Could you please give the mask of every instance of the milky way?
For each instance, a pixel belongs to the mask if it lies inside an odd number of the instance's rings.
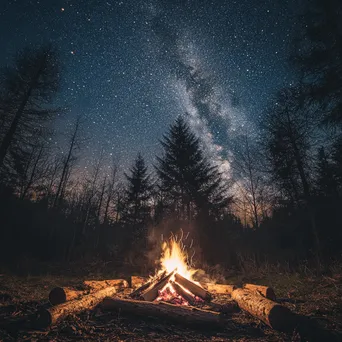
[[[270,0],[262,1],[148,1],[42,0],[38,1],[8,0],[0,11],[0,65],[10,64],[16,51],[28,45],[35,46],[49,41],[58,47],[63,67],[63,84],[57,103],[67,108],[65,115],[56,121],[56,129],[59,133],[54,139],[56,147],[63,150],[65,135],[73,121],[80,113],[85,117],[84,134],[87,138],[81,152],[83,156],[82,167],[87,167],[103,147],[107,156],[115,155],[126,168],[139,151],[153,164],[155,155],[161,152],[159,140],[178,115],[185,115],[203,143],[212,160],[229,172],[232,140],[240,134],[255,134],[256,123],[273,92],[279,87],[291,82],[292,76],[286,62],[294,19],[297,8],[296,1],[283,1],[276,4]]]

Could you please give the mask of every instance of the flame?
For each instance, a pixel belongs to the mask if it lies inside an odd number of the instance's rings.
[[[192,277],[197,270],[191,268],[188,262],[188,256],[185,250],[185,247],[181,239],[177,240],[177,238],[173,237],[167,242],[164,242],[162,246],[162,255],[160,260],[162,268],[162,271],[166,271],[168,273],[172,272],[173,270],[177,269],[177,273],[190,280],[192,280]]]

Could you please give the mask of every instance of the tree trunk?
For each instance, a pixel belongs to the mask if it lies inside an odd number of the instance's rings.
[[[48,309],[43,309],[38,312],[34,324],[35,327],[40,328],[45,328],[51,325],[55,324],[59,321],[63,319],[70,314],[75,314],[85,310],[89,310],[92,309],[102,301],[105,297],[112,296],[118,291],[115,287],[108,287],[106,288],[91,294],[84,296],[80,300],[75,299],[69,302],[57,305]]]
[[[245,310],[255,317],[259,319],[265,323],[272,328],[277,330],[284,331],[291,331],[295,328],[296,322],[296,316],[289,309],[266,298],[257,293],[254,293],[249,290],[245,289],[237,289],[232,292],[232,299],[236,301],[241,309]]]
[[[223,318],[219,313],[212,311],[199,309],[192,307],[187,307],[174,305],[163,302],[148,302],[133,300],[114,298],[105,298],[100,305],[101,308],[105,310],[114,310],[124,314],[130,314],[140,316],[144,318],[151,317],[158,319],[163,319],[168,323],[176,323],[200,328],[203,327],[207,328],[208,326],[217,327],[224,327],[224,322]]]

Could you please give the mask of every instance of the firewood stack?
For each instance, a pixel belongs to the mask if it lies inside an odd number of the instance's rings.
[[[144,317],[149,317],[153,316],[177,323],[202,327],[207,326],[224,327],[227,315],[231,315],[239,309],[244,310],[274,329],[282,331],[291,331],[296,325],[296,315],[285,307],[277,303],[274,291],[269,287],[250,284],[245,284],[243,288],[238,288],[233,285],[215,284],[207,284],[199,285],[184,277],[175,270],[169,274],[163,273],[151,279],[132,275],[130,286],[125,279],[94,281],[84,281],[84,290],[78,290],[68,287],[58,287],[51,290],[49,297],[50,303],[54,306],[39,311],[36,316],[35,327],[44,328],[56,324],[67,316],[98,307],[104,310],[120,311],[121,314],[136,315]],[[170,297],[183,299],[176,302],[163,294],[168,284],[172,291]],[[220,297],[225,298],[225,303],[218,304],[214,299]]]

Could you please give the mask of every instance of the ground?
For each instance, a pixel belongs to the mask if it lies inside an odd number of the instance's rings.
[[[35,330],[30,327],[28,317],[34,315],[37,309],[42,306],[49,306],[47,300],[50,289],[56,286],[77,286],[86,278],[102,278],[98,274],[85,277],[59,276],[46,275],[42,276],[12,276],[5,274],[0,274],[0,341],[68,341],[72,340],[95,341],[245,341],[320,341],[339,340],[342,332],[342,275],[337,274],[319,277],[309,274],[270,274],[246,277],[242,276],[226,279],[227,283],[236,283],[249,282],[272,286],[281,302],[295,312],[310,318],[310,328],[305,331],[299,333],[295,331],[289,334],[279,333],[269,328],[264,324],[243,312],[233,314],[227,322],[226,328],[221,331],[205,331],[193,330],[152,319],[147,320],[135,317],[129,317],[113,313],[102,312],[98,309],[75,316],[70,316],[56,326],[45,330]]]

